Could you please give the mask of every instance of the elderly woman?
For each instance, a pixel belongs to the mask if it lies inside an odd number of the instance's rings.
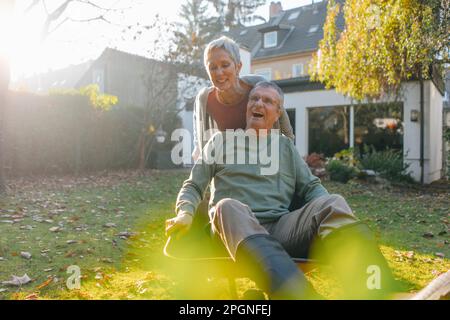
[[[239,46],[230,38],[223,36],[207,44],[204,53],[204,64],[207,72],[212,83],[211,87],[203,88],[198,94],[195,101],[194,112],[194,143],[195,147],[192,157],[196,161],[203,147],[212,135],[213,131],[231,129],[245,129],[246,125],[246,109],[249,93],[256,83],[265,80],[262,76],[254,75],[240,76],[239,74],[242,67],[242,63],[240,59]],[[292,139],[294,138],[291,126],[286,112],[283,108],[283,112],[279,120],[275,123],[274,128],[280,129],[282,134]]]

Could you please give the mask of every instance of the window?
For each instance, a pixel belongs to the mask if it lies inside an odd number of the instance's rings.
[[[273,31],[264,34],[264,48],[268,48],[275,47],[277,44],[277,31]]]
[[[379,104],[366,104],[354,107],[354,147],[361,157],[367,150],[366,146],[372,146],[378,151],[388,149],[403,150],[403,105],[400,103],[381,103]],[[336,153],[349,147],[350,135],[350,106],[337,106],[335,107],[318,107],[308,109],[308,121],[309,125],[308,136],[308,154],[315,152],[324,154],[327,157],[331,157]]]
[[[304,73],[303,64],[293,64],[292,69],[292,77],[298,77],[303,75]]]
[[[300,11],[296,11],[292,13],[291,13],[288,18],[288,20],[293,20],[298,18]]]
[[[248,31],[249,30],[242,30],[240,33],[241,36],[246,34]]]
[[[368,104],[354,107],[355,120],[354,125],[354,138],[355,148],[361,156],[365,151],[363,146],[372,146],[378,151],[388,149],[403,150],[403,107],[402,103],[381,103],[379,104]]]
[[[272,78],[272,72],[270,68],[265,68],[263,69],[256,69],[255,72],[258,76],[259,75],[263,76],[266,80],[270,81]]]
[[[308,32],[310,33],[314,33],[315,32],[319,29],[319,25],[312,25],[309,30]]]
[[[309,131],[308,134],[308,153],[310,154],[314,152],[322,154],[327,157],[331,157],[338,152],[349,147],[349,107],[345,106],[343,107],[322,107],[310,108],[308,114]]]

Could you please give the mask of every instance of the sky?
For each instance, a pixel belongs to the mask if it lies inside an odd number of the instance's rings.
[[[16,0],[15,10],[12,19],[0,19],[0,46],[0,52],[5,50],[10,59],[12,79],[13,81],[20,77],[62,68],[74,64],[97,58],[106,47],[111,47],[128,52],[141,55],[149,56],[154,47],[153,40],[158,39],[164,44],[164,29],[157,33],[148,33],[134,41],[133,37],[139,29],[136,25],[151,24],[157,14],[163,19],[174,22],[179,21],[178,15],[181,6],[186,0],[149,1],[145,0],[103,0],[94,2],[105,6],[117,8],[106,15],[113,24],[95,21],[85,23],[67,21],[49,35],[42,44],[40,35],[45,17],[45,9],[41,4],[24,14],[25,10],[32,0]],[[70,6],[70,16],[74,19],[87,19],[98,16],[99,9],[93,9],[81,4]],[[310,4],[313,0],[281,0],[283,10]],[[268,18],[270,0],[264,5],[254,13]],[[49,11],[62,1],[46,1]],[[136,26],[131,29],[126,29],[128,25]]]

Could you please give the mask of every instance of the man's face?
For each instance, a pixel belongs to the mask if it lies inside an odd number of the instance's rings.
[[[265,129],[270,130],[281,115],[280,104],[280,98],[278,92],[272,88],[258,87],[250,92],[249,101],[247,107],[247,129],[256,129],[254,130]]]

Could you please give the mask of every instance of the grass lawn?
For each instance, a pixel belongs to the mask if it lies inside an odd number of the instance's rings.
[[[175,199],[182,182],[190,173],[186,170],[170,171],[147,171],[144,175],[133,172],[116,172],[80,177],[60,177],[25,180],[19,179],[10,181],[11,191],[0,200],[0,299],[174,299],[182,297],[180,279],[190,280],[189,298],[230,299],[227,280],[223,279],[206,279],[202,282],[193,276],[197,271],[163,256],[162,249],[165,242],[164,222],[168,217],[172,217]],[[427,188],[382,187],[352,182],[345,184],[324,182],[330,192],[342,194],[348,201],[358,217],[368,223],[377,234],[383,251],[394,271],[395,276],[404,283],[406,291],[415,292],[441,273],[450,269],[449,221],[450,217],[450,190],[433,191]],[[319,292],[332,299],[339,291],[339,284],[333,279],[331,270],[315,270],[307,275]],[[66,281],[72,275],[66,271],[68,266],[79,266],[81,273],[81,289],[67,290]],[[23,276],[25,273],[31,278],[31,282],[18,287],[1,284],[14,276]],[[239,294],[255,284],[246,279],[239,279],[238,290]],[[22,256],[22,252],[31,253],[29,258]]]

